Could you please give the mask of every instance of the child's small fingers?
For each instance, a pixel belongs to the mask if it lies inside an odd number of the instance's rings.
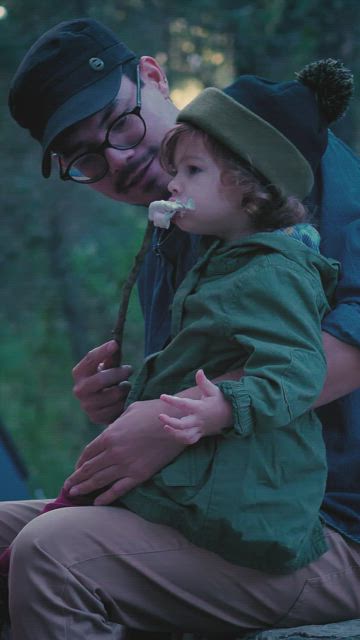
[[[174,428],[174,429],[181,430],[197,427],[197,421],[195,415],[190,415],[179,418],[169,416],[165,414],[159,414],[159,418],[163,424],[167,424]]]
[[[159,414],[159,418],[161,422],[165,425],[170,425],[172,428],[177,429],[181,429],[181,419],[172,417],[165,414]]]
[[[164,430],[170,434],[179,442],[183,444],[188,445],[194,444],[201,438],[201,434],[199,433],[198,429],[188,429],[179,431],[178,429],[174,429],[169,424],[164,425]]]
[[[197,400],[187,398],[183,398],[166,394],[161,394],[160,399],[168,404],[188,413],[196,406]]]
[[[206,376],[203,370],[201,369],[196,372],[195,379],[196,383],[200,390],[203,395],[208,396],[213,396],[217,389],[216,385],[213,384]]]

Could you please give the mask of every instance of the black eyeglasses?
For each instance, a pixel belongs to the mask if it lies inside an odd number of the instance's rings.
[[[61,154],[53,154],[58,157],[61,180],[73,180],[78,183],[93,183],[99,181],[107,174],[109,167],[107,160],[103,152],[107,148],[114,148],[120,150],[124,150],[136,147],[144,138],[146,131],[146,125],[144,120],[140,114],[141,106],[141,91],[139,65],[137,65],[136,76],[136,105],[132,111],[124,113],[115,119],[108,127],[104,141],[93,151],[86,152],[73,159],[64,171],[62,167]]]

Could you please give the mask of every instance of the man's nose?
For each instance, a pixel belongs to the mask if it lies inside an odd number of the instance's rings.
[[[105,156],[109,166],[110,171],[120,169],[130,161],[133,157],[135,153],[135,148],[121,150],[111,147],[107,147],[104,151]]]

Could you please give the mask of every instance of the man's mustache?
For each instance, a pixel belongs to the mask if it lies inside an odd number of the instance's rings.
[[[159,152],[159,147],[153,147],[149,148],[142,156],[134,161],[130,161],[122,170],[118,177],[116,184],[118,192],[124,193],[136,183],[137,177],[150,163]]]

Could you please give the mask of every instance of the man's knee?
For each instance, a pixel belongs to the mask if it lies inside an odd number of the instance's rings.
[[[40,513],[46,504],[46,501],[16,501],[0,502],[0,549],[1,551],[10,545],[16,536],[23,527]]]
[[[123,509],[104,507],[84,506],[63,508],[47,512],[34,519],[25,526],[15,539],[12,550],[12,563],[26,564],[33,563],[35,557],[44,554],[55,561],[68,568],[91,557],[97,557],[105,553],[128,552],[131,546],[135,544],[137,530],[132,523],[128,524],[126,520],[137,517]]]
[[[11,553],[11,567],[15,564],[22,567],[23,570],[34,562],[39,555],[50,558],[58,558],[61,562],[61,558],[64,554],[64,549],[68,552],[71,548],[71,543],[74,533],[72,525],[77,508],[64,508],[42,514],[29,522],[18,534],[13,543]],[[82,520],[77,518],[79,524]]]
[[[25,567],[28,558],[31,558],[39,541],[47,532],[46,519],[39,517],[30,522],[19,532],[12,545],[11,552],[12,563],[16,561],[22,562],[24,567]]]

